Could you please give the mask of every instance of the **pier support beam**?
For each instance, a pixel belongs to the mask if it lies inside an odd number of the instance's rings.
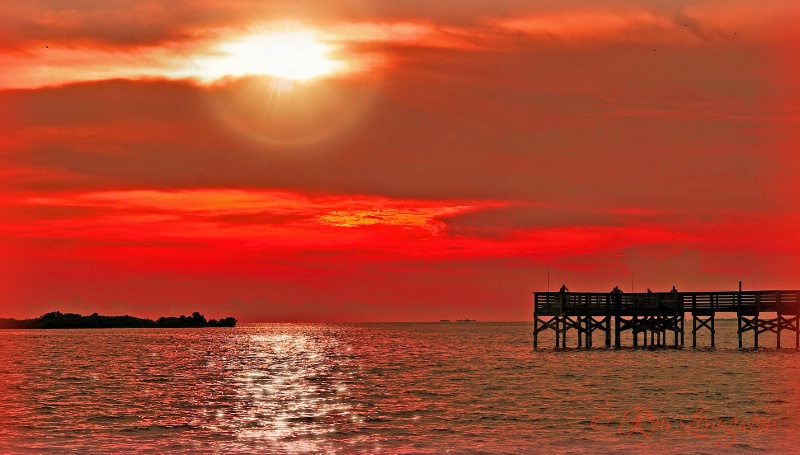
[[[711,347],[715,347],[715,331],[714,322],[715,318],[714,314],[712,314],[705,318],[698,317],[697,315],[693,315],[693,347],[696,347],[696,335],[697,331],[703,328],[708,328],[710,332],[711,338]]]
[[[800,322],[800,318],[796,315],[787,316],[780,314],[778,317],[778,322],[779,326],[778,333],[778,348],[780,348],[780,331],[785,330],[794,331],[796,341],[795,345],[795,349],[800,349],[800,331],[798,331],[798,322]]]
[[[758,313],[751,316],[740,313],[737,315],[738,325],[738,329],[739,347],[741,348],[743,345],[742,339],[745,332],[753,330],[754,334],[754,342],[753,347],[758,349]]]
[[[546,330],[554,330],[556,337],[556,347],[559,347],[560,322],[560,318],[556,317],[552,317],[548,319],[543,319],[535,315],[534,318],[534,348],[538,348],[538,334]]]

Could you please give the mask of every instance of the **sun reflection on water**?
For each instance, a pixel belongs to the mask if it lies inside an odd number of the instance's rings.
[[[274,443],[289,451],[314,452],[322,450],[325,437],[342,431],[341,424],[351,422],[351,406],[346,395],[346,368],[342,368],[342,359],[338,357],[344,348],[336,339],[316,333],[308,328],[287,333],[285,327],[281,329],[282,333],[274,333],[270,326],[252,327],[253,332],[247,337],[240,337],[231,341],[240,345],[234,347],[247,355],[229,356],[219,367],[230,373],[227,379],[235,395],[234,406],[227,410],[218,410],[213,421],[211,431],[232,432],[242,442]]]

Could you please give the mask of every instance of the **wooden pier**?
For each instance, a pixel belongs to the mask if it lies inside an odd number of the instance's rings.
[[[612,347],[612,333],[614,338],[613,347],[621,348],[621,333],[631,330],[633,347],[648,346],[648,334],[651,347],[684,346],[684,321],[687,312],[692,316],[692,347],[697,347],[697,332],[706,329],[710,331],[710,346],[715,347],[715,317],[717,313],[735,313],[738,321],[737,327],[739,348],[743,347],[743,333],[753,331],[753,347],[759,347],[759,335],[766,332],[774,333],[777,338],[776,348],[781,348],[781,331],[790,331],[795,333],[795,348],[800,350],[800,290],[776,290],[770,291],[686,292],[646,293],[615,293],[534,292],[534,348],[538,348],[538,334],[549,329],[555,331],[555,348],[567,347],[567,334],[572,330],[576,331],[578,347],[594,347],[595,332],[600,332],[606,347]]]

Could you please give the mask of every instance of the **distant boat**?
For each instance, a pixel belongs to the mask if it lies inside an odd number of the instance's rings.
[[[458,322],[476,322],[476,320],[474,319],[459,319],[455,321]]]

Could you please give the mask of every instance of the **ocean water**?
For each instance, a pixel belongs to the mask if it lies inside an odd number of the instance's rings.
[[[230,329],[0,330],[0,453],[503,453],[800,453],[800,354],[793,349],[737,350],[734,321],[718,321],[717,349],[554,349],[551,334],[540,338],[540,350],[532,350],[532,323],[284,324],[243,326]],[[774,347],[774,335],[763,335],[760,343]],[[794,335],[784,338],[785,346],[794,346]],[[707,334],[698,344],[708,345]]]

